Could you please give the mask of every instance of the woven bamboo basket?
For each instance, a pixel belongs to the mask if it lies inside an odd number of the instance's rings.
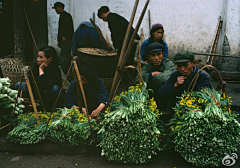
[[[10,88],[14,89],[16,83],[20,81],[21,79],[21,74],[22,76],[21,69],[25,66],[23,62],[17,58],[5,58],[0,60],[0,64],[2,71],[4,77],[8,77],[11,81],[11,83]]]

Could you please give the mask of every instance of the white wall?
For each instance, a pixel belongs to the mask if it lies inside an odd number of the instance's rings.
[[[184,50],[188,50],[196,52],[209,52],[215,32],[218,21],[218,17],[222,15],[223,23],[223,27],[221,31],[217,52],[221,54],[222,50],[223,39],[226,33],[229,40],[231,51],[230,49],[230,54],[239,54],[240,52],[240,8],[240,0],[167,0],[151,0],[148,7],[151,13],[151,23],[159,23],[163,24],[165,31],[165,36],[169,49],[169,58],[179,51]],[[111,12],[117,13],[130,20],[131,15],[135,0],[59,0],[66,5],[65,10],[71,13],[73,17],[74,26],[75,30],[81,22],[88,21],[93,16],[93,12],[95,12],[96,24],[100,27],[105,37],[106,33],[110,41],[110,33],[106,22],[104,22],[97,17],[97,11],[100,7],[105,5],[109,6]],[[56,0],[48,0],[48,5],[49,45],[56,47],[57,40],[58,16],[52,8],[53,5]],[[145,40],[149,35],[149,30],[148,10],[145,15],[139,31],[139,36],[141,33],[141,28],[143,28]],[[135,27],[142,10],[146,1],[144,0],[140,0],[133,25]],[[203,60],[207,57],[202,56]]]

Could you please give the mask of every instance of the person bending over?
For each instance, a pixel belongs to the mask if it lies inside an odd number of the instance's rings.
[[[99,117],[99,113],[105,108],[105,104],[108,100],[109,95],[107,90],[104,85],[103,80],[97,77],[96,77],[95,73],[93,69],[90,65],[85,64],[79,68],[81,80],[83,85],[84,91],[86,98],[88,110],[92,118],[97,118]],[[65,104],[67,108],[75,108],[79,110],[78,100],[76,79],[72,81],[66,96],[66,102]],[[79,96],[80,100],[82,104],[82,112],[86,114],[86,110],[84,102],[82,95]],[[79,87],[80,93],[81,91]]]

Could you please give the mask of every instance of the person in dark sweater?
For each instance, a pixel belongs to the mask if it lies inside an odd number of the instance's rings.
[[[82,22],[78,27],[73,36],[72,41],[72,52],[75,57],[77,54],[77,49],[80,48],[93,48],[106,49],[106,47],[104,43],[102,41],[99,35],[94,27],[91,22]]]
[[[115,13],[112,13],[110,12],[108,7],[106,6],[102,6],[98,11],[98,17],[104,21],[108,22],[108,27],[111,33],[111,37],[113,44],[114,48],[117,49],[118,53],[118,56],[120,56],[120,54],[125,36],[129,22],[123,17]],[[134,61],[135,54],[137,45],[138,44],[134,43],[126,63],[125,66],[129,65],[133,65]],[[132,26],[128,42],[129,43],[134,31],[133,27]],[[123,83],[128,83],[128,78],[127,76],[123,76]],[[138,34],[135,37],[136,40],[140,40],[140,38]]]
[[[60,55],[61,63],[61,68],[66,75],[70,66],[71,62],[71,46],[72,38],[74,33],[73,22],[71,15],[65,11],[64,10],[64,4],[60,2],[56,2],[52,8],[55,9],[56,13],[59,14],[60,14],[59,20],[58,35],[58,47],[62,48],[61,49]]]
[[[102,80],[96,76],[95,72],[91,66],[86,64],[85,64],[79,68],[80,73],[85,95],[86,97],[87,104],[88,110],[92,118],[97,118],[99,117],[99,113],[105,108],[105,104],[108,100],[109,95],[107,89],[106,89]],[[79,110],[78,100],[76,79],[74,79],[71,83],[66,96],[66,100],[65,104],[67,108],[75,108]],[[86,114],[86,110],[83,98],[81,93],[81,95],[79,98],[81,102],[82,106],[82,112]],[[79,87],[80,93],[81,91]]]
[[[164,104],[168,110],[169,114],[168,114],[171,119],[174,114],[174,111],[171,109],[176,105],[177,99],[178,101],[177,97],[180,97],[188,88],[192,80],[197,73],[198,73],[199,69],[196,65],[195,66],[196,62],[194,59],[195,57],[193,53],[188,51],[182,51],[177,53],[174,57],[174,61],[177,65],[177,71],[173,73],[165,84],[159,88],[158,94],[160,99],[162,99],[162,104]],[[205,87],[212,88],[212,87],[209,74],[204,71],[201,71],[198,78],[197,79],[195,87],[194,86],[193,91],[199,91]],[[193,85],[191,85],[190,89],[191,89]]]
[[[32,69],[33,73],[35,79],[42,98],[45,105],[47,111],[52,109],[53,106],[56,100],[62,85],[61,73],[59,67],[58,68],[59,63],[59,59],[55,49],[50,46],[40,48],[38,53],[37,62]],[[27,86],[25,82],[23,82],[21,86],[21,90],[23,90],[23,97],[29,97]],[[65,100],[65,94],[61,93],[58,103],[56,107],[59,107],[64,104]],[[20,82],[19,82],[15,85],[15,89],[18,89]],[[36,95],[36,93],[33,94]]]

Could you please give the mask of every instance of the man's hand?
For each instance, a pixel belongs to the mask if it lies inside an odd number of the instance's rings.
[[[39,66],[39,69],[44,70],[47,66],[48,68],[48,66],[52,60],[52,57],[49,58],[45,61]]]
[[[62,37],[62,42],[66,42],[68,40],[64,37]]]
[[[96,108],[93,112],[92,110],[91,117],[94,118],[98,118],[99,116],[99,112]]]
[[[86,108],[82,107],[82,113],[86,115],[87,115]]]
[[[71,108],[74,108],[78,110],[79,110],[79,107],[75,105]]]
[[[143,66],[147,64],[148,64],[149,60],[147,61],[141,61],[141,65]]]
[[[183,84],[185,80],[186,78],[187,80],[187,77],[181,76],[180,75],[177,79],[176,83],[175,83],[174,87],[178,87],[178,86]]]
[[[152,72],[152,76],[154,76],[160,73],[161,72],[156,71],[154,72]]]

